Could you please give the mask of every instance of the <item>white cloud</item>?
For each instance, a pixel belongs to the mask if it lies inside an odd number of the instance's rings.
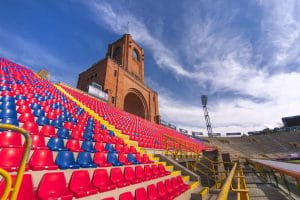
[[[127,11],[123,9],[116,10],[108,3],[92,1],[88,3],[88,7],[93,13],[93,17],[101,26],[105,25],[114,32],[120,34],[126,32],[128,20],[131,24],[130,32],[135,39],[150,49],[156,62],[160,67],[170,70],[177,76],[196,82],[200,85],[209,83],[212,87],[211,93],[229,91],[232,95],[232,91],[251,98],[234,97],[229,100],[220,99],[214,105],[210,105],[210,112],[215,132],[228,132],[258,130],[267,127],[281,126],[280,118],[284,116],[299,114],[300,106],[300,73],[284,70],[287,64],[294,63],[299,64],[300,52],[300,31],[298,10],[300,5],[296,0],[283,3],[273,0],[268,1],[260,1],[259,5],[264,13],[261,27],[262,37],[257,39],[261,44],[254,44],[238,32],[231,30],[230,23],[231,17],[218,18],[219,22],[213,17],[202,18],[197,15],[202,12],[194,5],[190,5],[190,10],[185,10],[188,14],[184,22],[182,44],[183,53],[192,67],[192,71],[181,65],[178,59],[159,38],[155,38],[143,23]],[[205,125],[201,107],[193,106],[188,103],[177,100],[170,92],[157,87],[159,94],[160,112],[165,119],[180,126],[194,130],[199,129],[203,131]],[[254,49],[253,45],[257,45],[260,49]],[[258,99],[264,101],[253,101],[252,98]],[[268,61],[261,65],[263,59]],[[270,68],[275,72],[269,73]]]
[[[120,34],[124,34],[128,29],[128,21],[130,26],[129,31],[130,33],[136,41],[141,42],[145,46],[151,49],[153,56],[156,62],[161,68],[165,68],[170,70],[177,75],[189,77],[195,77],[195,74],[191,73],[184,68],[170,50],[158,39],[153,36],[145,25],[131,14],[127,12],[123,9],[114,9],[110,4],[93,0],[94,1],[84,1],[84,4],[87,5],[93,14],[93,19],[101,26],[105,25],[109,29],[116,33]]]

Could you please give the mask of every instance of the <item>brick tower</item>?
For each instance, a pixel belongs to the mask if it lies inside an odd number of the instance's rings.
[[[123,37],[113,43],[108,45],[108,49],[106,57],[93,65],[85,71],[79,74],[77,85],[77,88],[86,91],[89,84],[94,82],[102,86],[103,90],[108,93],[109,97],[108,103],[113,106],[153,122],[159,122],[158,99],[158,94],[144,84],[144,51],[132,38],[130,34],[124,34]]]

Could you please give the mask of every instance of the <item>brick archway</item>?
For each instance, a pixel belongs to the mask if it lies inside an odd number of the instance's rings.
[[[125,96],[124,99],[124,109],[125,111],[138,116],[144,119],[148,119],[148,108],[147,103],[145,99],[141,93],[137,90],[133,88],[131,88]]]

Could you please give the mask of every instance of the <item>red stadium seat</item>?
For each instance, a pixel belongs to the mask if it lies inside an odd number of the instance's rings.
[[[78,171],[74,171],[72,174],[69,185],[70,190],[73,192],[75,197],[78,198],[87,196],[91,195],[96,194],[98,190],[91,184],[91,182],[88,171],[84,170],[80,170]]]
[[[169,175],[172,173],[168,171],[167,171],[164,166],[163,164],[158,164],[159,172],[164,175],[167,176],[165,175]]]
[[[66,148],[70,151],[75,152],[81,152],[83,151],[80,146],[79,140],[73,139],[69,139],[66,144]]]
[[[165,184],[167,191],[169,195],[169,198],[173,199],[174,198],[178,195],[174,194],[177,192],[175,191],[174,190],[170,179],[166,179],[168,180],[165,180]]]
[[[151,177],[145,176],[145,173],[143,168],[141,167],[143,166],[136,166],[135,168],[135,172],[137,179],[140,179],[144,181],[147,181],[151,179]]]
[[[103,153],[107,153],[107,151],[106,149],[105,151],[104,144],[100,142],[96,142],[94,147],[95,147],[96,150]]]
[[[52,199],[56,199],[60,198],[64,200],[71,200],[73,197],[72,193],[69,191],[66,185],[66,180],[63,172],[55,172],[53,173],[48,173],[44,174],[39,184],[37,192],[38,196],[38,198],[43,200]]]
[[[36,171],[39,170],[53,170],[58,169],[58,166],[54,164],[52,151],[48,150],[35,150],[30,159],[29,164],[29,165],[31,169]]]
[[[156,164],[154,164],[151,166],[152,170],[152,174],[153,178],[157,178],[161,176],[163,176],[165,175],[160,173],[158,168]]]
[[[156,178],[157,177],[153,176],[151,168],[149,165],[145,165],[144,167],[145,177],[149,178],[150,179]]]
[[[183,191],[185,191],[191,188],[190,187],[189,185],[184,183],[182,177],[180,176],[177,177],[177,181],[178,183],[180,188],[183,188]]]
[[[55,127],[53,126],[48,125],[44,125],[41,129],[41,131],[40,131],[42,135],[49,137],[54,136],[56,136],[55,129]]]
[[[33,184],[32,178],[31,174],[25,174],[24,173],[23,178],[18,195],[17,200],[32,200],[36,199],[35,196]],[[1,179],[0,182],[0,196],[2,196],[4,189],[6,183],[4,179]],[[16,175],[12,175],[12,183],[14,186]]]
[[[0,148],[3,147],[22,147],[21,137],[22,137],[20,133],[7,131],[2,131],[4,132],[0,132]]]
[[[143,163],[148,164],[150,164],[154,162],[150,160],[147,154],[143,154]]]
[[[103,199],[101,200],[115,200],[114,197],[108,197]]]
[[[31,134],[39,134],[39,132],[38,125],[34,122],[25,122],[22,127],[24,129],[30,133]]]
[[[110,190],[114,190],[117,186],[114,184],[112,182],[109,177],[106,169],[96,169],[94,172],[92,180],[93,185],[98,188],[99,191],[101,192],[105,192]]]
[[[120,156],[118,158],[119,162],[120,162],[124,165],[131,165],[132,163],[128,161],[127,157],[124,153],[120,153],[118,155]]]
[[[2,168],[9,172],[13,171],[17,171],[20,165],[23,153],[23,148],[0,148],[0,168]],[[26,166],[26,171],[28,168],[28,166]]]
[[[159,199],[168,199],[168,195],[165,185],[162,181],[161,181],[157,183],[157,188],[159,197],[161,198]]]
[[[131,192],[126,192],[121,194],[120,193],[119,200],[134,200],[134,198]]]
[[[142,180],[141,178],[137,178],[134,171],[132,167],[125,167],[124,170],[124,175],[125,179],[131,183],[132,184],[136,184],[141,182]]]
[[[121,168],[112,168],[110,173],[111,181],[119,187],[119,188],[124,187],[130,185],[130,182],[126,180],[125,179],[122,173]]]
[[[159,198],[157,190],[155,185],[153,184],[147,186],[148,195],[148,199],[151,200],[159,200]]]
[[[98,164],[99,167],[107,167],[112,166],[112,164],[107,162],[106,156],[105,153],[99,152],[98,152],[94,154],[94,157],[93,162],[97,164]]]
[[[139,188],[135,190],[135,199],[138,200],[148,200],[148,197],[147,192],[144,187],[140,188]]]
[[[43,149],[48,149],[45,144],[45,141],[44,136],[38,135],[33,135],[31,136],[32,138],[32,144],[31,148],[34,150]]]

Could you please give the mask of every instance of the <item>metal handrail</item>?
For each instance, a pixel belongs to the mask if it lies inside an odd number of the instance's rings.
[[[6,186],[5,187],[4,192],[0,200],[5,200],[8,198],[10,191],[11,193],[11,200],[16,200],[18,196],[19,191],[22,182],[25,169],[31,147],[31,138],[28,132],[26,131],[22,128],[17,127],[13,125],[7,124],[1,124],[0,122],[0,129],[4,129],[18,132],[22,134],[25,138],[25,144],[24,151],[23,153],[21,162],[16,177],[14,186],[12,186],[12,182],[11,177],[9,173],[3,169],[0,169],[0,175],[1,175],[5,178],[6,182]]]
[[[231,188],[231,184],[232,184],[235,173],[236,173],[237,163],[235,163],[228,176],[226,180],[221,189],[221,191],[218,196],[217,200],[223,200],[228,199],[228,196]]]

